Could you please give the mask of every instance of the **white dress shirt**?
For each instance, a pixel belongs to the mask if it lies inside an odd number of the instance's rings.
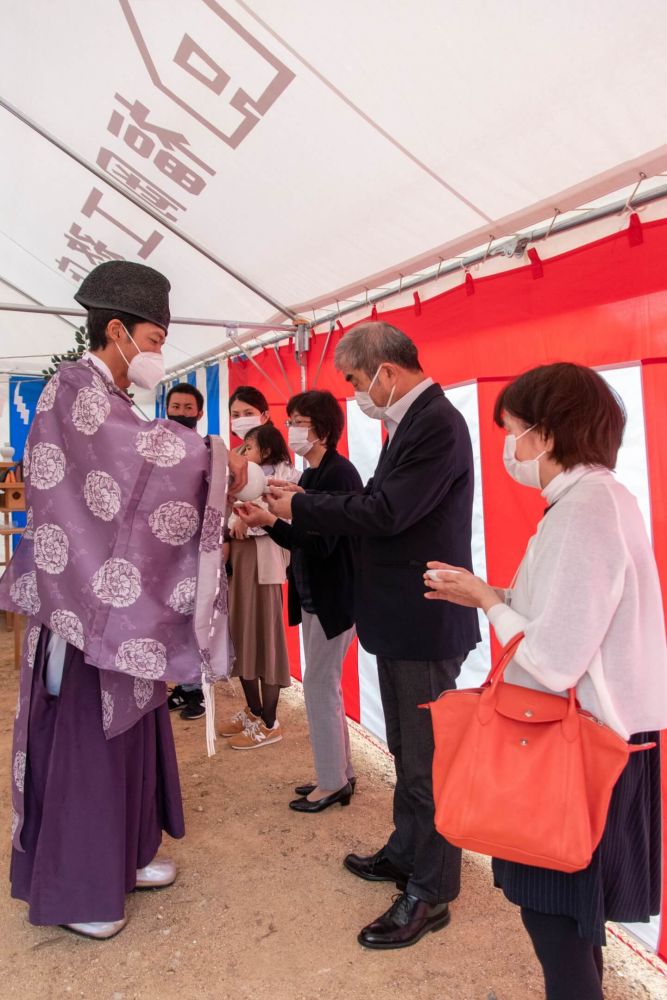
[[[86,350],[82,356],[82,360],[88,360],[112,383],[114,383],[114,379],[110,369],[104,361],[96,355]]]
[[[625,738],[635,733],[667,727],[667,651],[659,580],[653,553],[636,499],[606,468],[580,466],[556,476],[542,493],[550,507],[529,543],[507,603],[493,606],[487,614],[500,642],[505,644],[521,630],[526,634],[505,674],[506,680],[524,686],[561,693],[574,685],[581,705]]]
[[[433,379],[429,377],[423,380],[398,400],[386,409],[382,419],[387,431],[389,441],[390,443],[399,424],[414,401],[429,387],[433,384]]]

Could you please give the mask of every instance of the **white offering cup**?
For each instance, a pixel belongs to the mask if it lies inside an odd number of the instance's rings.
[[[247,468],[248,476],[247,483],[239,493],[235,495],[236,501],[245,502],[260,499],[266,487],[266,478],[264,473],[260,466],[252,462],[248,462]]]

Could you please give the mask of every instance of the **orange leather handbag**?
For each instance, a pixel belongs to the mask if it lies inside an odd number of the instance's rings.
[[[579,707],[573,687],[565,697],[504,682],[504,671],[524,635],[519,633],[507,645],[481,688],[445,692],[430,705],[435,739],[433,778],[436,829],[453,845],[506,860],[572,873],[587,866],[602,836],[613,789],[631,753],[654,745],[629,746],[619,735]]]

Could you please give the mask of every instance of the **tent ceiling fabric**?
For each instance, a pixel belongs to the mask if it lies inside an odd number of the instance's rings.
[[[0,95],[83,160],[109,174],[183,233],[289,308],[323,304],[436,259],[438,252],[457,253],[549,217],[553,210],[583,204],[631,182],[641,168],[652,174],[667,168],[661,99],[667,85],[664,45],[667,11],[660,0],[576,0],[538,7],[526,0],[463,2],[434,0],[341,0],[336,5],[290,0],[112,0],[103,4],[77,0],[30,0],[12,7],[11,22],[0,38]],[[272,306],[15,117],[2,109],[0,279],[38,303],[65,307],[87,269],[114,255],[145,261],[170,276],[174,315],[270,320],[278,316]],[[71,341],[63,320],[0,313],[1,350],[8,355],[64,349]],[[174,326],[169,335],[168,367],[223,343],[221,330]]]

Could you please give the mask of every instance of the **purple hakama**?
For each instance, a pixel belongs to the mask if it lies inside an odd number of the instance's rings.
[[[121,920],[125,910],[125,895],[136,887],[136,870],[148,864],[158,851],[163,830],[175,838],[184,836],[184,821],[174,741],[166,702],[146,714],[130,728],[109,740],[104,734],[100,694],[100,671],[85,662],[83,652],[68,644],[60,694],[50,695],[45,686],[46,649],[49,631],[42,627],[34,665],[29,714],[24,823],[21,835],[22,851],[12,850],[11,875],[12,896],[29,903],[29,922],[39,925]]]

